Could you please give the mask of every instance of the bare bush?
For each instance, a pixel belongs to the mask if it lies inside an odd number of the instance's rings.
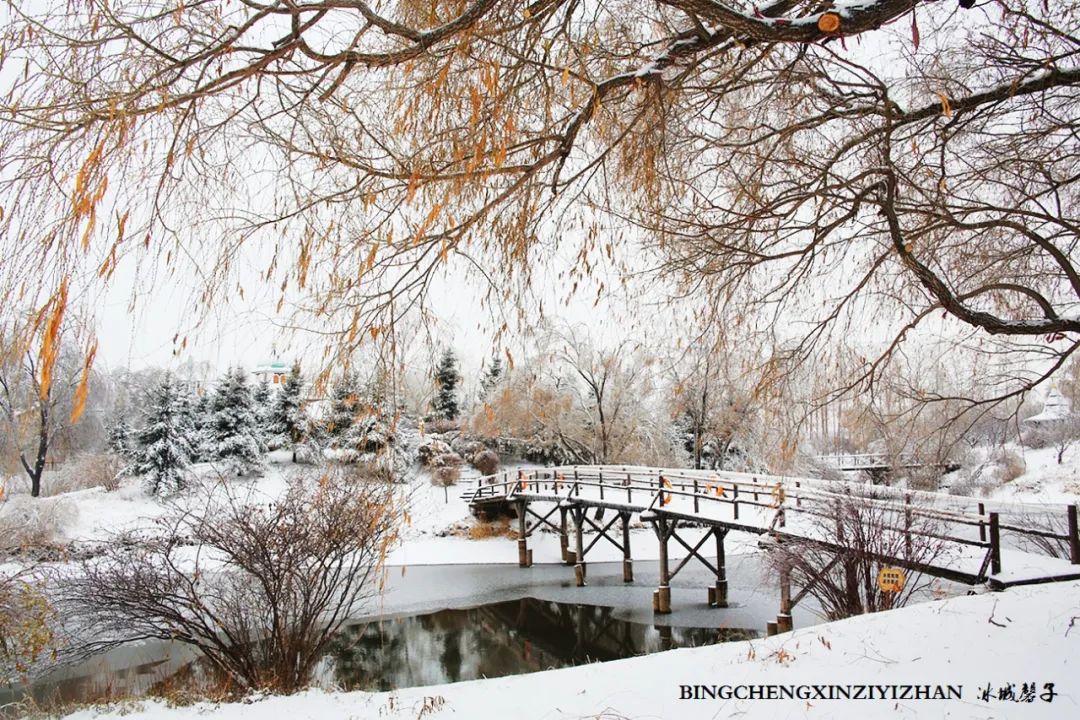
[[[450,445],[438,439],[433,438],[420,446],[417,450],[417,458],[421,465],[431,465],[433,458],[452,452]]]
[[[444,488],[444,502],[448,502],[448,487],[456,484],[460,478],[460,471],[458,465],[454,464],[448,464],[436,468],[432,473],[432,484]]]
[[[899,563],[908,567],[931,564],[946,552],[946,543],[938,537],[944,533],[938,521],[921,516],[905,514],[904,509],[889,506],[870,497],[849,496],[832,500],[815,501],[808,506],[805,500],[802,508],[813,515],[813,527],[804,538],[787,538],[775,544],[766,556],[772,569],[789,573],[792,581],[798,586],[809,587],[808,593],[818,600],[823,614],[831,620],[903,606],[914,594],[928,585],[920,573],[909,571],[907,581],[901,591],[885,593],[878,587],[877,577],[883,558],[896,558]]]
[[[69,499],[52,497],[36,498],[23,494],[15,494],[0,503],[0,556],[28,550],[58,547],[65,542],[65,529],[73,524],[78,515],[76,507]]]
[[[494,475],[498,471],[500,463],[499,457],[497,453],[491,450],[483,450],[474,454],[470,459],[470,463],[479,471],[482,476]]]
[[[463,458],[455,452],[449,452],[433,456],[429,464],[435,468],[452,467],[456,468],[463,464]]]
[[[1062,511],[1057,514],[1051,514],[1043,510],[1032,509],[1017,518],[1011,518],[1016,525],[1035,531],[1041,534],[1011,534],[1016,539],[1018,547],[1024,550],[1057,558],[1070,558],[1070,548],[1068,540],[1068,525],[1066,512]]]
[[[427,431],[437,434],[447,433],[458,430],[461,426],[461,421],[443,418],[436,418],[427,423]]]
[[[223,483],[206,487],[186,503],[174,502],[150,537],[123,534],[99,557],[83,561],[81,571],[64,580],[59,589],[58,610],[81,632],[80,651],[89,653],[130,641],[168,638],[194,647],[241,690],[265,688],[288,693],[304,686],[333,634],[374,592],[372,582],[391,543],[395,541],[398,512],[392,484],[356,480],[346,468],[332,468],[321,472],[303,471],[290,477],[284,494],[272,502]]]
[[[1026,462],[1020,454],[1011,450],[1001,450],[996,457],[997,462],[1000,468],[998,475],[1002,483],[1007,483],[1017,479],[1026,472]]]
[[[52,611],[40,586],[30,571],[8,572],[0,570],[0,683],[25,682],[31,669],[41,661],[51,656],[53,634],[51,629]]]
[[[64,464],[52,482],[51,494],[59,494],[76,490],[100,487],[108,491],[114,491],[120,487],[120,474],[124,467],[123,461],[114,455],[103,453],[85,453],[77,456],[69,462]]]

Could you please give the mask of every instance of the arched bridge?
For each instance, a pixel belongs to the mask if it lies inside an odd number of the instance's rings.
[[[980,499],[803,478],[738,473],[622,466],[570,466],[505,472],[479,479],[463,496],[479,513],[513,508],[518,518],[519,566],[532,565],[528,537],[544,526],[559,534],[564,563],[574,565],[578,585],[586,584],[586,555],[600,541],[609,542],[623,552],[624,581],[634,580],[630,525],[634,515],[652,526],[659,543],[659,579],[653,602],[656,612],[670,612],[670,581],[693,558],[706,566],[717,578],[708,593],[710,606],[724,607],[728,603],[724,540],[731,530],[761,535],[766,547],[789,542],[808,543],[816,548],[834,551],[835,559],[820,571],[819,578],[856,551],[884,566],[896,566],[968,584],[986,583],[993,588],[1080,578],[1080,538],[1076,505],[1026,508],[1022,514],[1015,506],[992,506]],[[775,627],[783,631],[791,628],[791,608],[812,589],[813,580],[794,595],[787,572],[780,570],[780,610]],[[678,532],[693,525],[709,531],[693,546]],[[674,540],[689,553],[673,568],[669,560],[669,543]],[[702,549],[711,538],[716,551]]]

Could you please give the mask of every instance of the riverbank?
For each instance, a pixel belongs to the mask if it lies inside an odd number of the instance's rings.
[[[307,691],[294,696],[251,698],[243,702],[169,707],[164,701],[142,701],[110,707],[87,708],[67,715],[67,720],[193,720],[210,716],[220,720],[332,720],[352,718],[408,719],[425,718],[548,720],[575,718],[602,720],[641,720],[656,718],[865,718],[869,717],[984,718],[1066,718],[1080,713],[1080,582],[1016,588],[1000,593],[952,598],[803,629],[774,637],[540,673],[489,680],[407,689],[388,693]],[[871,700],[779,699],[679,699],[687,693],[709,693],[714,685],[740,687],[736,694],[749,694],[748,686],[788,687],[814,695],[815,689],[798,690],[802,686],[840,685],[850,692],[889,696]],[[952,699],[915,699],[918,693],[936,694],[938,685]],[[1025,683],[1034,686],[1034,700],[1026,703]],[[872,691],[860,686],[884,686]],[[979,697],[989,687],[988,700]]]

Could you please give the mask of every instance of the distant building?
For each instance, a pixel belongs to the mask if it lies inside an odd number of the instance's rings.
[[[257,365],[252,371],[257,382],[261,382],[264,378],[271,384],[283,384],[291,371],[291,367],[286,363],[275,360],[271,360]]]
[[[1065,422],[1072,418],[1071,403],[1055,388],[1051,388],[1047,393],[1042,411],[1035,415],[1024,420],[1024,424],[1034,427],[1049,428]]]
[[[181,387],[189,394],[201,396],[208,392],[213,382],[213,367],[209,362],[196,360],[188,358],[177,366],[174,374]]]

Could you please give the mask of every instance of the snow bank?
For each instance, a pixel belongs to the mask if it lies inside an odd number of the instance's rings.
[[[1080,582],[1014,589],[1000,594],[960,597],[798,630],[793,633],[747,642],[667,652],[640,658],[527,675],[381,693],[308,691],[295,696],[261,698],[241,703],[170,708],[156,700],[107,709],[86,709],[69,715],[67,719],[188,720],[210,716],[222,720],[258,717],[267,720],[330,720],[350,718],[512,718],[516,720],[668,718],[866,718],[871,717],[1026,718],[1080,718]],[[961,686],[962,700],[681,700],[682,685],[760,685],[840,684]],[[1039,691],[1032,703],[996,699],[1011,682],[1018,697],[1024,683],[1034,683]],[[1048,682],[1055,685],[1051,703],[1039,698]],[[989,685],[990,700],[981,700],[980,693]]]

